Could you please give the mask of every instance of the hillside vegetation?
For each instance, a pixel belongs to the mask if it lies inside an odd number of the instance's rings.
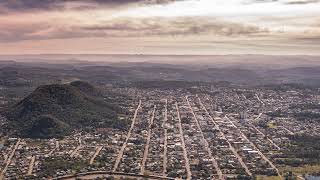
[[[109,127],[116,128],[125,128],[128,124],[123,120],[119,120],[117,113],[122,109],[116,105],[109,102],[106,102],[97,89],[91,85],[85,82],[78,81],[67,84],[56,84],[40,86],[28,96],[8,110],[7,117],[10,121],[10,125],[19,135],[24,137],[41,138],[61,137],[69,133],[73,130],[79,128]]]

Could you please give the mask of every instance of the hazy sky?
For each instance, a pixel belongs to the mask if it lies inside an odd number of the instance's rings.
[[[46,53],[101,54],[313,54],[320,54],[320,0],[0,0],[0,54],[42,54]]]

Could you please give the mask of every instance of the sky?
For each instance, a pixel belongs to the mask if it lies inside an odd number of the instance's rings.
[[[240,54],[320,55],[320,0],[0,0],[0,54],[124,54],[203,55]]]

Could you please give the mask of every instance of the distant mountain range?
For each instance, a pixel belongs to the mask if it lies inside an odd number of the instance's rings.
[[[74,64],[61,64],[13,63],[0,63],[0,86],[37,86],[52,83],[63,83],[78,80],[84,80],[98,85],[114,83],[156,80],[171,81],[196,81],[213,82],[226,81],[237,84],[256,85],[291,83],[302,83],[307,85],[320,86],[320,65],[315,64],[312,66],[299,66],[287,68],[278,68],[280,67],[271,68],[233,67],[204,67],[204,65],[191,67],[186,65],[150,63],[124,63],[109,65],[99,65],[88,63],[84,65]]]
[[[121,55],[113,54],[115,55],[103,54],[42,54],[38,55],[0,55],[0,65],[1,61],[25,63],[34,63],[46,65],[47,64],[62,64],[77,65],[81,66],[90,65],[127,66],[156,66],[160,64],[163,67],[189,67],[193,68],[198,67],[207,67],[224,68],[228,67],[246,69],[258,68],[267,69],[280,69],[297,67],[320,66],[320,56],[302,55],[261,55],[257,54],[229,55]]]
[[[118,114],[119,107],[103,99],[100,92],[93,86],[85,82],[80,81],[76,81],[69,84],[58,84],[44,85],[37,88],[29,95],[17,104],[7,110],[6,115],[9,120],[10,127],[19,135],[24,137],[39,138],[44,138],[61,137],[68,134],[73,130],[79,128],[98,127],[127,128],[127,122],[119,119]]]

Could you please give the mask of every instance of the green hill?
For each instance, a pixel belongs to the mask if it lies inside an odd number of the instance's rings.
[[[32,126],[29,131],[26,131],[27,135],[31,137],[45,138],[62,137],[68,133],[69,133],[70,129],[70,126],[67,124],[55,118],[50,115],[43,115],[41,116],[40,116],[34,121]]]
[[[106,102],[99,91],[95,87],[85,82],[77,81],[69,84],[56,84],[40,86],[28,96],[10,109],[6,114],[10,122],[10,127],[14,129],[20,136],[27,137],[37,138],[60,137],[69,133],[73,130],[79,128],[103,127],[122,128],[126,128],[127,124],[124,120],[119,120],[117,115],[121,108],[109,102]]]

